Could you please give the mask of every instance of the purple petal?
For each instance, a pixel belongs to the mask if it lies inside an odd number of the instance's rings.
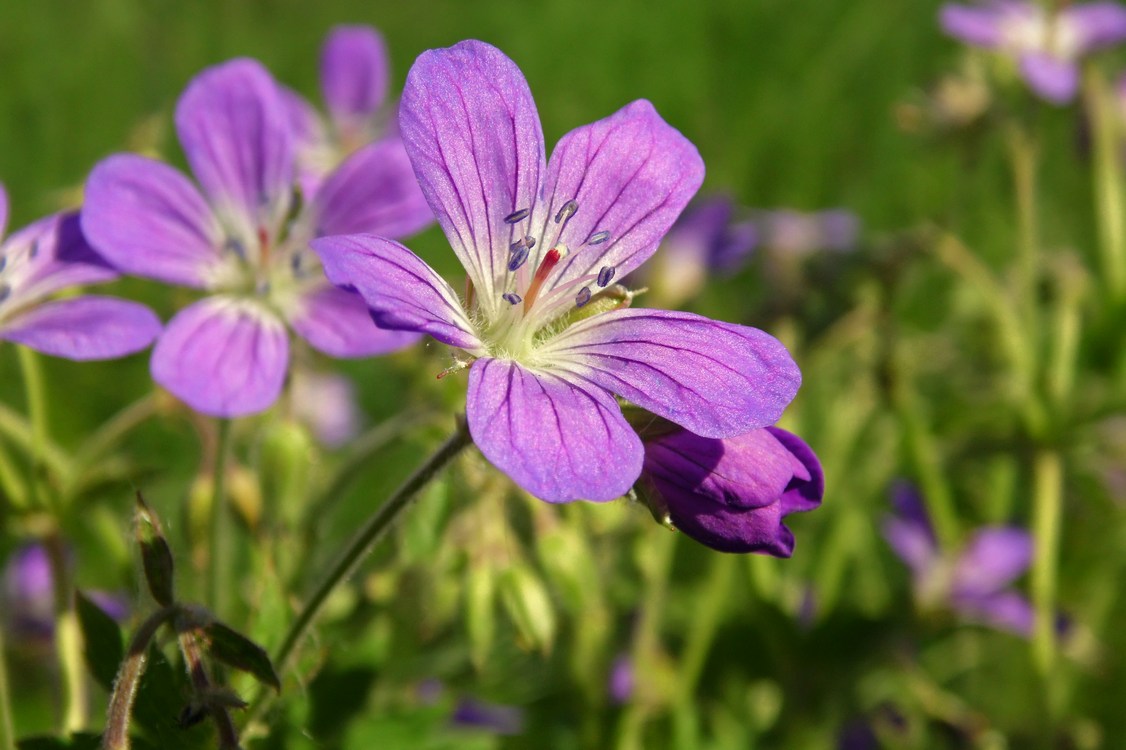
[[[153,379],[198,412],[220,417],[237,417],[261,411],[273,404],[279,396],[286,374],[289,357],[288,337],[284,325],[272,312],[251,300],[215,296],[203,299],[182,310],[169,323],[154,350],[151,365]]]
[[[342,447],[358,435],[363,418],[357,402],[356,390],[352,381],[338,374],[315,372],[297,368],[291,379],[291,403],[297,418],[309,428],[320,442],[331,448]]]
[[[505,273],[509,246],[517,232],[527,229],[527,221],[508,224],[504,219],[517,211],[533,208],[540,188],[544,162],[543,137],[536,108],[525,80],[517,65],[491,45],[470,40],[445,49],[424,51],[409,73],[401,101],[400,122],[401,135],[427,201],[474,284],[480,303],[488,314],[502,305],[495,280]]]
[[[80,361],[110,359],[128,355],[148,347],[160,333],[161,323],[153,312],[141,304],[109,297],[85,296],[42,304],[0,325],[0,338],[19,343],[46,354]]]
[[[0,239],[5,234],[9,217],[9,198],[5,186],[0,182]]]
[[[793,475],[782,496],[783,512],[807,512],[820,506],[824,493],[824,474],[819,460],[813,450],[800,438],[794,434],[776,427],[765,428],[791,455],[794,461]]]
[[[1093,2],[1068,6],[1060,11],[1057,22],[1061,27],[1065,26],[1070,27],[1076,38],[1076,53],[1081,54],[1116,44],[1126,39],[1126,8],[1115,2]]]
[[[468,425],[474,441],[487,459],[531,494],[552,503],[582,499],[607,502],[627,493],[641,472],[643,453],[641,441],[629,426],[612,396],[605,391],[545,372],[533,372],[512,361],[484,358],[476,360],[470,371],[467,404]]]
[[[544,252],[560,243],[571,249],[571,255],[560,264],[548,284],[554,286],[610,265],[620,278],[649,258],[703,181],[704,165],[695,146],[657,114],[650,102],[639,99],[600,121],[575,129],[562,138],[551,156],[543,192],[550,200],[536,208],[536,227],[546,225],[546,235],[538,245]],[[566,223],[558,241],[552,241],[557,227],[554,219],[564,204],[573,199],[579,208]],[[599,244],[585,244],[590,237],[601,232],[609,232],[609,239]]]
[[[330,139],[320,113],[302,96],[289,88],[279,85],[278,90],[288,114],[288,118],[294,139],[296,182],[301,191],[302,199],[307,203],[311,202],[319,189],[327,173],[337,166],[338,158],[337,148]]]
[[[968,618],[982,622],[995,628],[1026,637],[1031,637],[1034,628],[1035,614],[1030,602],[1017,592],[1003,591],[987,595],[954,597],[952,604],[954,608]]]
[[[463,698],[458,703],[450,718],[450,723],[456,726],[478,728],[497,735],[518,735],[523,731],[524,721],[523,711],[519,707],[490,703],[471,698]]]
[[[1042,98],[1056,105],[1062,105],[1071,101],[1077,92],[1079,80],[1079,71],[1076,63],[1041,53],[1028,53],[1020,56],[1020,69],[1030,88]]]
[[[395,330],[421,331],[444,343],[483,355],[485,350],[456,294],[450,286],[422,260],[397,242],[369,235],[354,235],[341,237],[327,237],[314,240],[309,244],[320,257],[329,281],[341,288],[358,292],[370,308],[371,316],[380,327]]]
[[[771,336],[756,329],[712,320],[689,313],[655,310],[625,309],[599,314],[578,323],[544,344],[538,352],[546,366],[586,379],[703,437],[725,437],[742,434],[775,423],[800,386],[801,374],[784,346]]]
[[[270,239],[278,231],[289,208],[294,178],[294,160],[295,144],[289,124],[290,114],[274,80],[259,62],[248,59],[238,59],[206,69],[192,81],[178,102],[175,115],[176,128],[188,162],[219,216],[231,224],[228,228],[249,244],[258,238],[259,229],[264,229]]]
[[[889,518],[884,522],[883,531],[884,537],[898,557],[904,561],[916,576],[922,576],[929,572],[938,558],[938,546],[936,537],[917,489],[913,484],[904,480],[899,480],[892,485],[891,500],[897,516]]]
[[[980,530],[973,535],[958,559],[955,567],[951,586],[955,595],[977,596],[991,594],[1003,588],[1027,570],[1031,564],[1033,555],[1033,541],[1030,534],[1022,529],[1011,527],[988,527]]]
[[[293,328],[316,349],[330,356],[341,358],[368,357],[392,352],[414,343],[420,338],[420,334],[414,331],[390,330],[376,326],[362,297],[355,293],[326,285],[307,292],[297,303],[297,309],[290,314],[289,321]]]
[[[704,438],[682,429],[658,437],[645,443],[644,475],[667,500],[682,495],[692,495],[716,505],[742,509],[762,507],[779,501],[796,472],[806,473],[804,466],[768,431],[761,429],[728,439]]]
[[[940,25],[947,34],[969,44],[989,48],[997,48],[1003,43],[1005,35],[1003,26],[1005,14],[999,8],[983,7],[970,7],[948,4],[941,7],[939,19]]]
[[[0,253],[5,269],[5,299],[0,301],[0,306],[10,311],[29,305],[57,291],[75,286],[102,283],[117,278],[119,273],[94,251],[81,232],[77,213],[64,213],[46,217],[16,232],[0,246]]]
[[[668,504],[668,514],[675,528],[698,542],[718,551],[733,553],[764,553],[779,557],[791,557],[794,546],[794,536],[782,522],[784,512],[780,502],[754,509],[741,509],[715,504],[695,495],[681,494]]]
[[[389,71],[386,49],[382,37],[370,26],[338,26],[331,31],[322,49],[321,62],[321,85],[328,110],[339,128],[350,127],[375,115],[387,95]]]
[[[434,222],[434,216],[421,190],[401,141],[397,138],[388,138],[366,146],[355,153],[325,180],[315,198],[314,212],[317,236],[369,233],[392,239],[396,239],[419,231]]]
[[[223,272],[224,262],[219,250],[223,244],[223,232],[210,208],[193,184],[179,171],[158,161],[131,154],[120,154],[105,159],[96,166],[87,180],[81,221],[83,230],[89,240],[107,260],[126,273],[197,288],[206,288]]]
[[[634,670],[630,656],[624,653],[617,656],[612,663],[608,684],[608,691],[613,702],[617,704],[624,704],[629,702],[634,694],[635,684]]]

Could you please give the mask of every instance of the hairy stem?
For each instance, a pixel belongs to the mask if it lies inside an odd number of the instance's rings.
[[[125,658],[116,677],[108,711],[107,724],[102,740],[102,750],[129,750],[130,746],[129,732],[132,708],[146,664],[149,645],[158,629],[177,614],[179,608],[170,606],[157,611],[141,624],[131,641]]]

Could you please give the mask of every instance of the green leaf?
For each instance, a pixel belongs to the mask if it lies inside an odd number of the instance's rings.
[[[163,533],[159,519],[144,501],[141,492],[136,492],[135,534],[141,550],[142,562],[149,590],[154,600],[162,606],[171,606],[174,602],[174,564],[172,554]]]
[[[123,638],[118,624],[106,613],[79,590],[76,594],[76,609],[83,638],[85,659],[89,670],[98,684],[108,692],[112,691],[117,672],[124,657]]]
[[[469,639],[471,660],[478,670],[483,670],[488,661],[495,636],[496,626],[495,587],[494,583],[496,572],[490,567],[478,565],[468,572],[465,593],[466,623]]]
[[[208,641],[207,651],[212,657],[234,668],[251,674],[261,682],[270,686],[280,693],[281,686],[280,680],[266,651],[260,646],[228,626],[220,622],[212,622],[203,629]]]
[[[546,654],[550,652],[553,645],[556,631],[556,618],[552,601],[541,579],[526,565],[517,563],[505,570],[500,579],[501,601],[518,630],[523,646],[536,649]]]

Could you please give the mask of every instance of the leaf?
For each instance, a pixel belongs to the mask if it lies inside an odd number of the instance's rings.
[[[92,733],[75,733],[68,738],[48,737],[31,737],[20,740],[17,744],[18,750],[99,750],[101,743],[101,735]]]
[[[124,649],[121,631],[117,623],[79,590],[75,595],[77,614],[84,644],[84,655],[87,666],[97,683],[108,692],[112,692],[114,682],[120,665],[124,658]]]
[[[479,565],[469,570],[465,595],[466,623],[469,639],[471,660],[476,668],[483,671],[491,652],[496,631],[494,569]]]
[[[138,490],[136,497],[135,534],[141,550],[142,562],[149,590],[154,600],[162,606],[171,606],[174,602],[174,564],[172,554],[163,533],[159,519],[147,505]]]
[[[281,687],[280,680],[267,653],[262,647],[223,623],[215,621],[203,628],[208,641],[207,651],[212,657],[236,669],[249,673],[261,682],[270,686],[280,693]]]

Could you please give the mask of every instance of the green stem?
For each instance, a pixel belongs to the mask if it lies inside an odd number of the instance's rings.
[[[1057,573],[1062,507],[1063,469],[1060,453],[1052,450],[1041,450],[1036,455],[1033,470],[1033,530],[1035,542],[1035,553],[1031,577],[1032,598],[1035,610],[1035,621],[1032,649],[1035,666],[1046,684],[1050,685],[1057,650],[1056,635],[1056,605]]]
[[[8,680],[6,653],[6,646],[4,640],[4,629],[0,627],[0,750],[16,750],[15,731],[12,716],[11,695]]]
[[[685,704],[691,704],[703,668],[724,611],[731,599],[730,591],[738,557],[728,554],[721,554],[713,557],[710,573],[702,591],[698,592],[692,621],[678,672],[679,701]]]
[[[143,672],[146,665],[149,644],[161,626],[172,619],[178,613],[178,607],[170,606],[157,611],[141,624],[131,641],[125,658],[116,677],[108,711],[107,724],[102,740],[102,750],[129,750],[130,746],[129,730],[132,708]]]
[[[231,529],[230,508],[226,498],[225,484],[226,466],[230,440],[231,420],[221,418],[218,422],[218,428],[212,465],[213,473],[210,512],[209,583],[210,587],[208,600],[211,604],[214,611],[222,616],[227,614],[228,580],[232,572]]]
[[[387,501],[382,504],[353,537],[314,589],[298,616],[289,629],[274,659],[279,671],[283,675],[290,667],[298,646],[317,616],[330,593],[352,573],[374,544],[378,542],[423,486],[433,479],[444,467],[473,442],[464,423],[459,423],[458,429],[421,465],[406,479]]]
[[[2,440],[0,440],[0,492],[11,508],[20,511],[28,510],[28,500],[25,488],[20,480],[18,472],[9,457]],[[0,507],[0,513],[4,509]]]
[[[30,424],[30,452],[32,468],[29,484],[29,496],[33,501],[45,505],[48,501],[47,491],[44,482],[46,467],[44,455],[48,440],[46,399],[41,366],[36,352],[24,346],[17,347],[20,366],[25,388],[27,413]]]
[[[88,697],[83,673],[82,636],[74,604],[73,588],[67,565],[65,543],[55,532],[44,539],[51,569],[55,602],[55,620],[54,637],[64,694],[63,727],[64,735],[84,729],[88,720]]]
[[[0,431],[7,439],[10,445],[30,456],[34,448],[33,432],[30,421],[4,404],[0,403]],[[48,439],[42,447],[40,457],[53,476],[66,476],[70,471],[67,457]]]
[[[1102,277],[1113,302],[1119,302],[1126,292],[1126,192],[1123,185],[1124,180],[1121,150],[1121,138],[1117,99],[1104,80],[1098,66],[1088,66],[1084,82],[1084,92],[1090,115],[1093,138],[1095,213],[1099,234]]]

